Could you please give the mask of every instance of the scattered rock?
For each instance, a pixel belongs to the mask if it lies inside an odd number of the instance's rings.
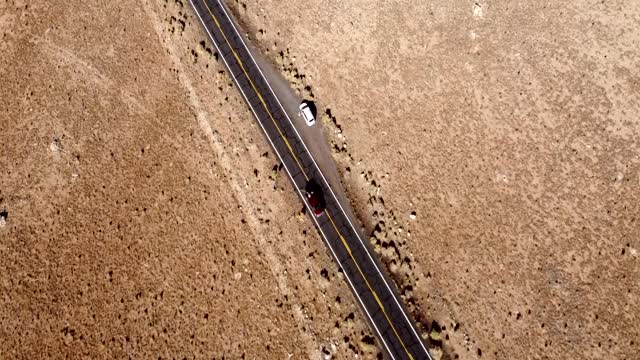
[[[63,148],[62,142],[60,138],[56,137],[55,137],[51,143],[49,147],[49,148],[52,152],[57,154],[58,153],[62,152]]]
[[[362,342],[359,343],[359,348],[366,354],[375,354],[377,351],[377,347],[373,344],[362,341]]]
[[[443,357],[443,352],[441,348],[433,347],[429,350],[432,356],[433,360],[441,360]]]
[[[8,220],[8,213],[6,210],[2,210],[1,212],[0,210],[0,228],[1,228],[5,227]]]
[[[476,2],[474,5],[473,10],[473,16],[476,17],[483,17],[483,10],[482,5]]]

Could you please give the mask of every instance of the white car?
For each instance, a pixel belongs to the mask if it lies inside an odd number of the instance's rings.
[[[315,123],[315,118],[313,115],[311,110],[307,104],[303,102],[299,105],[300,114],[303,118],[308,126],[313,126]]]

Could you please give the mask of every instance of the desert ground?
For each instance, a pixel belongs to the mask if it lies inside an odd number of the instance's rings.
[[[640,352],[640,190],[640,3],[619,1],[395,1],[246,1],[227,2],[249,38],[298,93],[317,102],[322,124],[348,196],[371,241],[439,359],[635,359]],[[383,357],[332,257],[305,214],[260,130],[185,0],[35,1],[6,0],[0,8],[0,358],[88,358],[343,359]]]

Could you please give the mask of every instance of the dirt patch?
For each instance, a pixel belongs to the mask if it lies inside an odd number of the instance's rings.
[[[638,78],[638,4],[578,3],[397,2],[380,5],[361,1],[330,4],[314,0],[301,3],[230,2],[247,32],[302,96],[315,98],[348,193],[376,249],[439,358],[631,358],[639,353],[638,302],[639,176]],[[185,1],[115,2],[109,5],[58,1],[37,5],[13,1],[0,4],[1,95],[0,215],[0,287],[7,296],[1,300],[0,352],[10,357],[65,356],[114,357],[345,358],[382,356],[343,278],[305,214],[260,131]]]
[[[358,312],[348,288],[309,221],[298,213],[300,204],[287,183],[264,138],[188,7],[181,0],[140,3],[121,1],[104,4],[56,2],[35,6],[11,2],[2,4],[3,54],[0,71],[3,81],[1,100],[3,152],[0,157],[0,259],[0,285],[5,296],[1,302],[0,353],[10,357],[65,356],[114,357],[305,358],[369,356],[379,351],[369,343],[372,336],[364,322],[352,315]]]
[[[638,200],[640,129],[634,116],[639,112],[638,71],[629,60],[637,56],[638,20],[628,14],[640,12],[638,6],[620,7],[612,3],[543,4],[518,1],[507,6],[485,2],[403,2],[376,6],[362,2],[331,4],[319,1],[282,5],[247,1],[236,10],[264,50],[298,90],[311,85],[326,127],[352,201],[390,273],[434,344],[441,343],[444,357],[460,358],[530,358],[633,357],[638,351],[638,284],[636,250],[640,236]]]

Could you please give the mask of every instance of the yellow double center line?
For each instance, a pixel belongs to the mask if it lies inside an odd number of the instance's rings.
[[[309,181],[309,177],[301,164],[292,147],[275,120],[264,99],[253,82],[245,68],[241,60],[225,34],[217,18],[213,13],[206,0],[202,0],[212,18],[240,67],[273,123],[301,171],[306,181]],[[339,236],[350,257],[364,280],[369,290],[374,297],[376,302],[382,311],[385,317],[409,358],[414,359],[402,340],[390,319],[385,308],[376,292],[374,291],[353,255],[351,250],[343,236],[337,227],[334,221],[326,209],[325,212],[336,232]]]
[[[373,296],[378,305],[381,309],[386,319],[390,325],[394,333],[400,342],[403,348],[409,357],[409,358],[413,360],[413,357],[406,347],[390,319],[385,309],[385,308],[376,292],[373,290],[367,279],[353,255],[350,248],[341,233],[338,229],[333,220],[331,216],[327,212],[327,216],[340,238],[346,249],[364,280],[366,284]]]

